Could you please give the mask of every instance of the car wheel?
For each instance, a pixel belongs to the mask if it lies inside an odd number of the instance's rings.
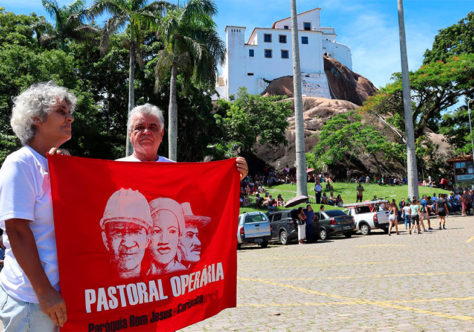
[[[371,230],[370,229],[369,225],[365,223],[364,223],[360,225],[360,230],[363,236],[364,235],[369,235]]]
[[[325,229],[321,229],[319,233],[319,236],[322,241],[326,240],[328,235],[327,236],[327,231]]]
[[[261,248],[266,248],[268,246],[268,242],[266,241],[264,241],[260,243]]]
[[[288,233],[284,230],[283,229],[280,233],[280,243],[283,245],[287,245],[288,243]]]
[[[345,237],[347,238],[351,238],[352,234],[352,232],[346,232],[348,233],[344,233]]]

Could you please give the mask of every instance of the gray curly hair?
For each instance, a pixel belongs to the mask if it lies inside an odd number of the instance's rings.
[[[59,86],[55,83],[51,81],[34,84],[18,96],[13,99],[14,104],[12,110],[12,115],[10,123],[13,130],[16,135],[20,140],[23,145],[28,144],[34,137],[36,133],[36,128],[34,124],[36,120],[45,121],[52,106],[60,102],[65,101],[69,107],[71,113],[75,110],[77,98],[65,88]]]
[[[130,133],[132,129],[132,124],[134,116],[138,114],[145,114],[143,115],[149,114],[153,115],[158,118],[159,121],[161,125],[161,130],[165,129],[164,128],[164,119],[162,111],[156,106],[149,103],[145,103],[147,104],[137,106],[132,109],[129,114],[127,124],[127,132]]]

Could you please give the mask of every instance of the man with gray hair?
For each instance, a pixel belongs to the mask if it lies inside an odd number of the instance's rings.
[[[151,104],[147,103],[146,104],[137,106],[130,112],[127,125],[127,131],[134,151],[132,155],[117,160],[120,161],[146,161],[169,162],[172,161],[162,156],[158,156],[158,150],[164,134],[164,120],[162,112],[159,108]]]
[[[163,138],[164,132],[164,120],[162,112],[158,107],[148,103],[137,106],[130,111],[127,127],[129,138],[134,150],[132,155],[122,158],[116,160],[121,161],[145,161],[168,162],[173,162],[164,157],[158,155],[158,150]],[[240,179],[245,178],[248,173],[248,168],[246,160],[242,157],[236,158],[236,167],[240,174]]]

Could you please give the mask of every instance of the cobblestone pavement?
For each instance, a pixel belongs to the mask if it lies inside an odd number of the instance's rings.
[[[327,241],[304,245],[270,246],[266,249],[250,247],[238,251],[238,308],[228,309],[213,317],[181,331],[474,331],[474,217],[447,217],[447,230],[437,230],[437,220],[432,220],[435,230],[410,236],[400,224],[401,234],[389,236],[378,230],[368,236],[356,235],[349,239],[343,237],[331,238]]]

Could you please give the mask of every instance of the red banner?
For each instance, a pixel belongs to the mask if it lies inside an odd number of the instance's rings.
[[[121,162],[54,155],[48,156],[51,181],[61,292],[67,307],[68,321],[60,331],[116,331],[130,329],[134,331],[169,331],[179,329],[212,316],[224,309],[236,306],[236,235],[239,207],[239,175],[235,166],[235,159],[204,163]]]

